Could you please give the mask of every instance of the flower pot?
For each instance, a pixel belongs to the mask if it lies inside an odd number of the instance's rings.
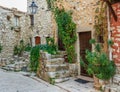
[[[94,84],[94,88],[98,90],[100,90],[101,86],[99,82],[99,79],[94,75],[93,74]]]

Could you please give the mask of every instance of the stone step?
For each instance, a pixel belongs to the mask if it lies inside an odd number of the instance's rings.
[[[64,58],[64,55],[58,55],[60,54],[56,55],[51,55],[51,59],[58,58]]]
[[[64,70],[68,70],[69,68],[68,64],[56,64],[52,65],[46,65],[47,69],[47,71],[55,72],[56,71]]]
[[[45,60],[45,62],[44,60],[45,64],[49,65],[56,64],[61,64],[65,63],[64,60],[64,58],[55,58],[53,59]]]
[[[62,71],[51,72],[47,72],[49,77],[52,78],[56,78],[54,79],[59,78],[65,78],[70,76],[69,73],[69,71],[67,70],[60,70]]]
[[[59,83],[67,81],[71,78],[69,77],[65,77],[67,78],[57,78],[55,79],[55,83]]]
[[[46,52],[41,52],[41,55],[43,59],[45,59],[45,60],[54,59],[54,58],[63,58],[64,57],[64,55],[66,55],[66,54],[64,54],[63,52],[62,53],[59,53],[55,55],[52,55]],[[63,53],[63,54],[62,53]]]
[[[120,74],[120,64],[116,64],[117,68],[116,69],[116,74]]]
[[[120,74],[116,74],[113,78],[113,84],[119,85],[120,87]]]
[[[106,85],[103,92],[120,92],[120,86],[118,86],[113,84],[109,84],[107,85]]]
[[[14,68],[12,67],[8,67],[4,66],[6,67],[2,67],[3,70],[10,71],[14,71]]]
[[[19,71],[23,69],[23,68],[28,66],[29,65],[25,62],[15,62],[14,64],[10,64],[3,67],[1,68],[8,71]]]
[[[58,54],[62,55],[66,55],[67,54],[66,51],[58,51]]]
[[[0,58],[0,66],[4,66],[8,64],[10,64],[10,62],[5,58]]]

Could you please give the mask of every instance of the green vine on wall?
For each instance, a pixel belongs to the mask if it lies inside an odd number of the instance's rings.
[[[48,9],[53,10],[54,8],[54,2],[57,0],[45,0],[47,1]]]
[[[56,6],[55,5],[55,1],[57,0],[47,0],[48,6],[49,8],[50,6],[51,10],[54,14],[55,19],[58,27],[58,35],[62,41],[65,47],[65,49],[67,53],[69,63],[72,63],[76,61],[75,58],[76,60],[75,46],[74,47],[77,38],[76,33],[76,24],[73,22],[72,17],[70,12],[66,12],[64,9],[60,9]]]
[[[65,49],[67,52],[68,57],[68,61],[71,63],[75,62],[76,55],[75,52],[75,47],[74,46],[77,38],[76,33],[76,24],[72,21],[72,17],[70,12],[67,12],[63,9],[59,10],[61,9],[56,8],[55,11],[55,18],[58,28],[58,34],[61,39],[62,40],[65,47]]]
[[[95,36],[96,38],[98,43],[102,43],[103,47],[103,49],[107,54],[108,50],[108,41],[107,43],[108,39],[108,31],[107,26],[108,28],[107,21],[107,11],[106,13],[107,9],[107,5],[100,1],[98,2],[98,6],[95,11],[96,14],[95,19],[95,26],[94,24],[95,32]]]

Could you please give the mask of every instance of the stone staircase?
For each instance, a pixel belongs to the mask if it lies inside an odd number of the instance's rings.
[[[40,66],[40,70],[38,74],[40,77],[41,78],[46,81],[50,82],[52,84],[62,82],[68,80],[69,80],[70,75],[69,68],[69,64],[65,62],[64,57],[64,53],[56,55],[51,55],[45,52],[42,52],[41,55]]]
[[[0,58],[0,67],[2,67],[6,65],[10,64],[9,60],[5,58]]]
[[[112,83],[109,84],[105,86],[104,91],[105,92],[120,92],[120,66],[117,66],[117,70],[115,75],[112,80]]]
[[[2,69],[9,71],[27,71],[28,70],[29,60],[29,53],[24,53],[22,57],[15,56],[11,57],[13,58],[3,59],[4,58],[0,59],[0,65]]]

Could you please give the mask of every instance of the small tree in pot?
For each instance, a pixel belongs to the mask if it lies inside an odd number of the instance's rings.
[[[96,80],[100,79],[104,80],[108,80],[114,76],[116,69],[116,67],[113,61],[109,60],[109,59],[106,53],[103,52],[101,48],[100,44],[96,43],[97,42],[93,39],[89,41],[91,42],[90,43],[94,45],[94,50],[92,51],[86,50],[86,58],[85,56],[86,60],[86,64],[81,58],[81,63],[85,68],[86,66],[87,71],[89,75],[93,75],[95,79],[96,78],[99,78]],[[94,81],[95,84],[94,85],[95,88],[100,88],[99,82],[96,82]]]

